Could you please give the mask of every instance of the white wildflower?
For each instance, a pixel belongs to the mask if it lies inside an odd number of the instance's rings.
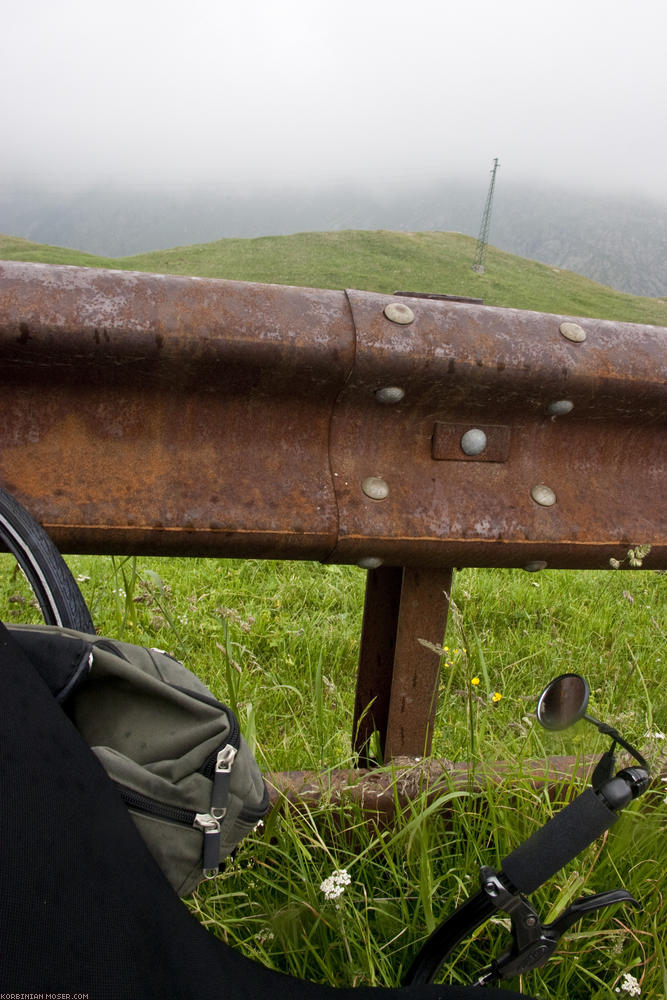
[[[641,995],[641,988],[636,978],[630,973],[623,973],[623,979],[620,986],[615,989],[618,994],[622,991],[626,992],[631,996],[637,996]]]
[[[650,739],[659,740],[664,740],[667,738],[664,732],[661,731],[657,729],[654,733],[649,731],[645,734],[646,738]]]
[[[350,875],[345,869],[340,870],[336,870],[326,879],[320,885],[320,889],[327,900],[332,900],[337,898],[343,894],[345,887],[350,885],[351,881]]]

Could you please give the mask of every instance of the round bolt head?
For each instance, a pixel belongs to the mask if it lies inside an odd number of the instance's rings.
[[[549,487],[543,484],[537,484],[531,488],[531,498],[537,503],[542,506],[548,507],[553,506],[556,502],[556,496],[553,490]]]
[[[580,343],[585,341],[587,336],[583,328],[578,324],[571,322],[563,322],[559,328],[560,333],[568,340],[575,343]]]
[[[485,449],[487,445],[487,437],[484,431],[474,428],[465,432],[461,439],[460,446],[464,453],[469,456],[475,456],[481,454]]]
[[[415,317],[413,311],[405,304],[397,302],[391,302],[385,307],[384,312],[385,317],[394,323],[401,325],[408,325],[412,323]]]
[[[383,559],[376,557],[369,556],[360,558],[357,562],[357,566],[364,569],[376,569],[383,565]]]
[[[535,560],[530,562],[524,567],[525,571],[530,572],[537,572],[547,568],[547,562],[542,560]]]
[[[389,494],[389,488],[386,482],[381,478],[372,476],[365,478],[361,485],[363,493],[371,499],[379,501],[386,499]]]
[[[551,416],[560,416],[568,414],[573,410],[574,406],[573,402],[566,400],[558,400],[549,404],[546,409],[547,414]]]
[[[405,390],[399,387],[389,386],[376,390],[375,395],[377,401],[384,404],[394,404],[402,401],[405,395]]]

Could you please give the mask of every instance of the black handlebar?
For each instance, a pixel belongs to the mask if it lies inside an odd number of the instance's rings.
[[[645,768],[629,767],[596,788],[589,788],[556,814],[543,826],[504,859],[500,873],[482,868],[482,890],[461,906],[430,935],[404,979],[404,985],[432,982],[440,967],[457,945],[499,909],[510,915],[515,946],[492,963],[490,967],[476,982],[482,986],[493,979],[506,978],[542,965],[551,955],[561,934],[586,911],[621,902],[637,903],[624,889],[576,900],[553,924],[543,927],[537,915],[523,895],[533,892],[579,854],[617,821],[617,813],[649,786],[649,774]]]

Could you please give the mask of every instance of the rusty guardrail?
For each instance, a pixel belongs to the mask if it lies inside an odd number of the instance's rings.
[[[438,658],[415,638],[442,642],[453,565],[539,568],[603,568],[637,542],[652,544],[646,567],[667,567],[667,329],[488,307],[475,302],[289,287],[3,261],[0,265],[0,372],[3,382],[0,429],[0,483],[32,511],[63,552],[182,554],[303,559],[355,563],[369,570],[355,722],[359,747],[374,726],[385,733],[385,754],[423,754],[434,709]]]

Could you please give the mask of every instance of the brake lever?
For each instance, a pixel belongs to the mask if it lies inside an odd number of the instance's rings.
[[[553,923],[542,925],[534,909],[520,893],[512,893],[492,869],[484,869],[482,883],[484,891],[493,898],[496,908],[510,914],[513,942],[512,947],[500,955],[479,977],[474,985],[481,986],[499,979],[508,979],[540,967],[546,963],[556,948],[563,933],[586,913],[622,903],[638,906],[639,902],[624,889],[614,890],[577,898]]]
[[[623,889],[617,889],[588,896],[580,897],[573,902],[557,919],[550,924],[543,927],[545,931],[555,932],[560,937],[571,926],[579,920],[585,913],[605,908],[608,906],[623,903],[639,907],[639,902],[628,892]]]

